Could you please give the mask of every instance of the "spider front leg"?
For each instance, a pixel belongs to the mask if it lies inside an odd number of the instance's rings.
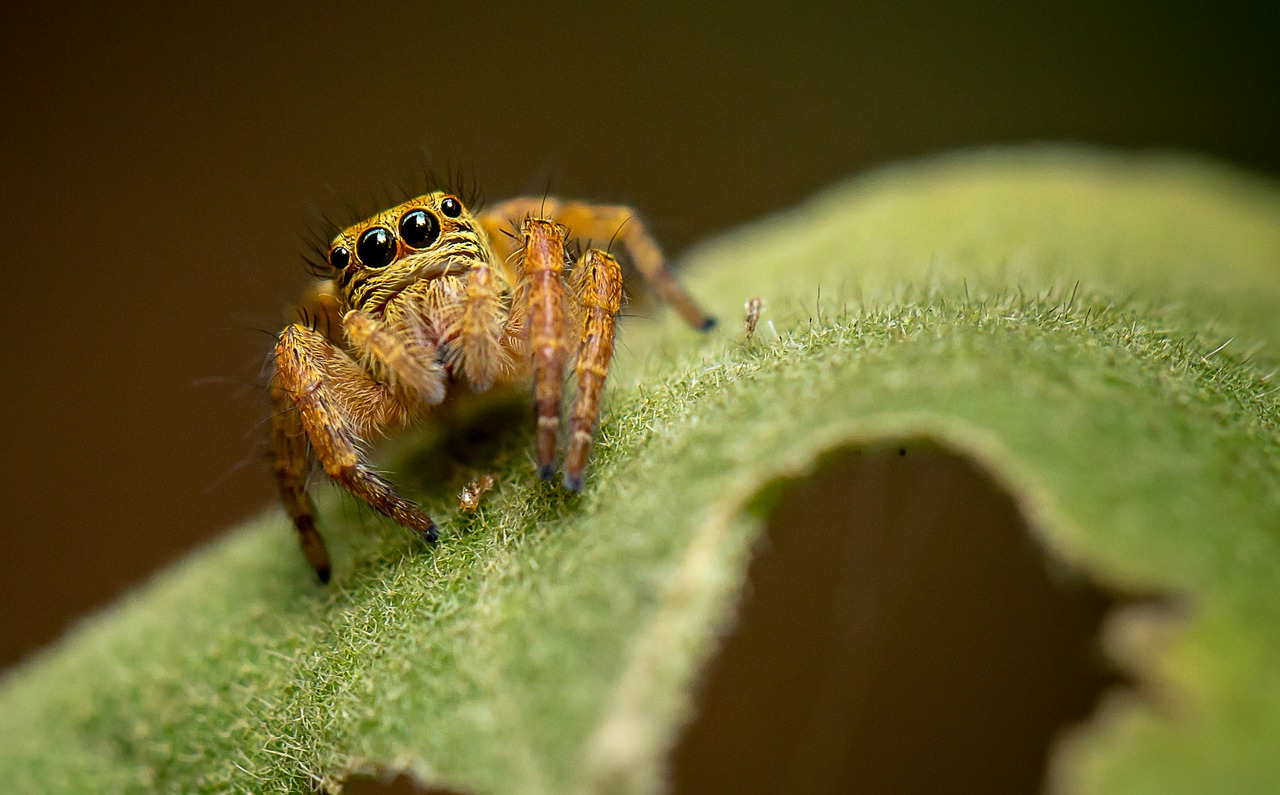
[[[570,419],[568,448],[565,458],[564,486],[576,493],[582,489],[584,470],[598,421],[604,385],[614,348],[615,318],[621,306],[623,280],[620,266],[613,257],[597,249],[590,249],[580,259],[573,272],[573,294],[581,305],[578,349],[576,367],[577,391]]]
[[[568,354],[565,332],[564,290],[563,286],[566,228],[546,219],[526,218],[522,224],[523,250],[522,254],[523,274],[527,282],[527,309],[525,315],[531,347],[535,406],[537,420],[535,449],[538,475],[544,480],[550,480],[554,475],[563,376]]]
[[[272,436],[278,483],[283,502],[297,530],[305,554],[322,582],[327,582],[331,573],[328,554],[314,524],[314,510],[306,494],[307,440],[327,474],[360,499],[396,521],[419,532],[427,540],[433,542],[439,537],[434,522],[413,503],[396,494],[389,483],[373,472],[358,450],[359,441],[381,428],[406,416],[409,407],[390,387],[375,380],[346,353],[316,331],[294,323],[282,333],[275,350],[276,378],[271,389],[274,405]]]

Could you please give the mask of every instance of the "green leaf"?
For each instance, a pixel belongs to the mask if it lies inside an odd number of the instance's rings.
[[[527,422],[464,454],[464,468],[444,466],[458,445],[451,432],[503,412],[487,406],[406,439],[388,458],[445,530],[434,550],[332,490],[322,490],[321,528],[336,553],[335,583],[316,586],[278,509],[229,533],[9,674],[0,689],[0,778],[12,792],[301,790],[337,786],[354,771],[406,770],[419,779],[478,792],[653,792],[661,788],[670,749],[693,710],[698,673],[729,626],[774,483],[812,471],[828,451],[901,439],[927,439],[979,461],[1014,498],[1040,541],[1059,559],[1114,588],[1178,594],[1190,608],[1167,642],[1142,644],[1143,621],[1127,618],[1132,674],[1169,696],[1168,703],[1132,695],[1108,699],[1090,726],[1063,744],[1051,771],[1062,788],[1092,792],[1263,791],[1280,781],[1280,567],[1280,403],[1274,377],[1280,317],[1280,188],[1221,166],[1177,156],[1122,156],[1038,147],[968,154],[883,170],[703,246],[686,263],[689,286],[722,317],[717,331],[699,336],[670,319],[626,322],[586,491],[576,499],[533,478]],[[456,486],[480,470],[497,473],[498,486],[474,517],[457,511]],[[744,340],[741,304],[756,295],[767,304],[754,340]]]

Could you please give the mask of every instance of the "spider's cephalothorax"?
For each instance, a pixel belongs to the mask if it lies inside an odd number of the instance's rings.
[[[450,386],[460,382],[477,392],[499,383],[532,382],[537,417],[536,464],[542,478],[554,477],[564,371],[573,362],[577,389],[569,418],[563,482],[570,491],[580,490],[614,341],[614,320],[622,300],[622,274],[616,259],[599,249],[589,249],[572,264],[564,254],[569,230],[582,239],[618,238],[636,269],[689,324],[703,330],[714,324],[670,276],[659,249],[628,208],[517,198],[473,216],[454,195],[438,192],[418,197],[348,228],[334,239],[325,257],[332,277],[310,293],[301,309],[313,322],[289,325],[279,337],[274,356],[272,444],[280,496],[298,532],[304,552],[322,581],[329,580],[330,563],[305,486],[313,452],[328,475],[366,503],[434,542],[438,535],[432,519],[372,470],[362,455],[363,442],[390,426],[408,422],[443,401]]]

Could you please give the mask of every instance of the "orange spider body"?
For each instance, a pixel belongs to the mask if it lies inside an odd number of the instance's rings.
[[[439,191],[415,198],[344,230],[333,240],[326,259],[332,275],[304,300],[305,313],[324,322],[289,325],[280,335],[274,354],[272,445],[279,491],[308,559],[323,582],[329,579],[330,563],[306,488],[312,452],[329,476],[369,505],[434,542],[439,537],[433,520],[370,468],[362,453],[365,441],[391,426],[408,423],[441,402],[460,383],[479,393],[498,383],[532,383],[537,421],[535,456],[541,478],[554,478],[564,374],[572,361],[578,386],[570,416],[563,482],[570,491],[580,491],[613,349],[615,317],[622,302],[622,273],[615,258],[595,248],[569,264],[565,251],[569,228],[583,238],[617,237],[640,273],[693,326],[704,330],[714,324],[669,275],[657,246],[627,208],[517,198],[474,216],[453,196]],[[502,234],[513,225],[517,234]]]

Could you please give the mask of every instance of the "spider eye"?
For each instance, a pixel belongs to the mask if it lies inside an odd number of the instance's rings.
[[[443,199],[441,203],[441,210],[444,215],[449,218],[457,218],[461,213],[463,208],[460,202],[452,196],[448,196]]]
[[[348,249],[342,246],[335,246],[329,253],[329,264],[335,269],[340,271],[344,270],[348,267],[350,260],[350,253]]]
[[[400,237],[409,246],[416,249],[424,249],[436,242],[440,234],[440,224],[435,215],[419,208],[408,212],[400,218],[399,227]]]
[[[356,246],[356,252],[360,262],[367,268],[381,268],[387,266],[395,259],[397,252],[397,242],[390,230],[382,227],[373,227],[364,232],[360,237]]]

